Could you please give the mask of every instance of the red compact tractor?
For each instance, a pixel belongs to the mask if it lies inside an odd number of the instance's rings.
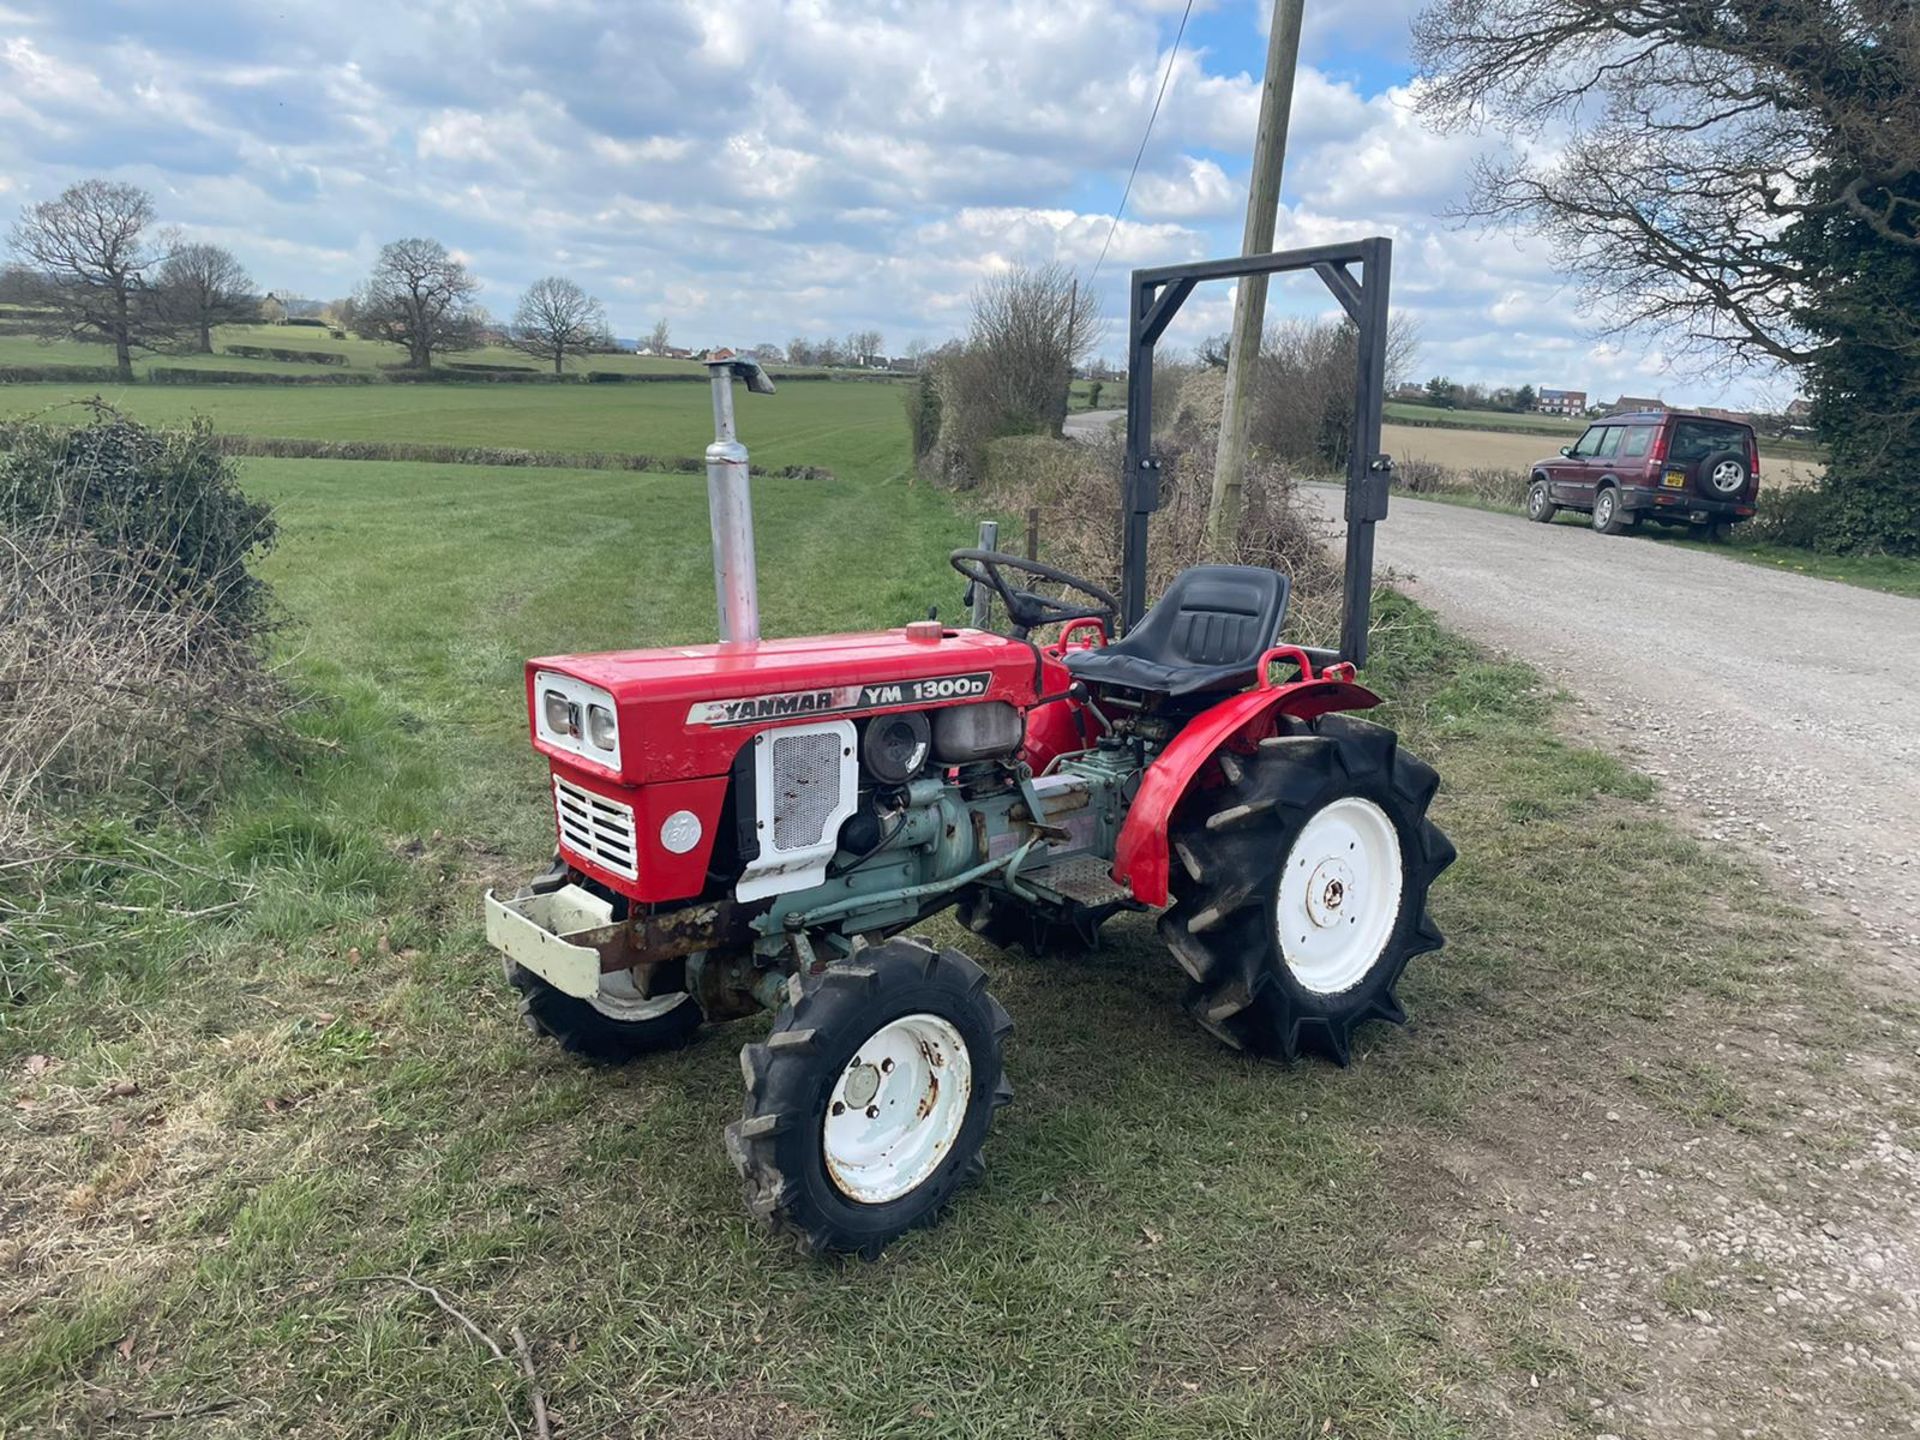
[[[702,1024],[772,1009],[771,1033],[742,1049],[745,1113],[725,1134],[752,1213],[813,1249],[876,1253],[977,1173],[992,1114],[1010,1098],[1002,1048],[1012,1026],[973,959],[904,933],[950,906],[980,935],[1044,952],[1056,942],[1086,941],[1117,911],[1154,911],[1198,1023],[1231,1047],[1284,1060],[1310,1051],[1344,1064],[1357,1025],[1403,1019],[1394,989],[1409,958],[1443,943],[1426,909],[1429,886],[1455,853],[1426,815],[1438,778],[1387,730],[1351,717],[1379,700],[1354,680],[1366,643],[1373,524],[1384,516],[1389,465],[1378,452],[1389,241],[1135,272],[1132,288],[1123,594],[1029,560],[987,550],[955,550],[953,566],[1004,611],[1008,634],[921,620],[884,633],[760,639],[745,451],[734,438],[732,381],[772,389],[751,361],[712,366],[717,438],[707,462],[722,643],[535,659],[525,669],[533,744],[549,760],[559,848],[552,868],[511,899],[487,896],[487,925],[531,1026],[587,1059],[617,1062],[684,1041]],[[1290,588],[1273,570],[1210,564],[1185,571],[1147,610],[1145,544],[1158,490],[1149,427],[1153,345],[1200,280],[1314,269],[1353,316],[1360,336],[1341,651],[1280,644]]]

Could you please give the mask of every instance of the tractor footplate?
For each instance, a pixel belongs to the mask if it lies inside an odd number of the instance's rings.
[[[1042,868],[1021,877],[1022,882],[1088,906],[1101,906],[1131,900],[1131,894],[1127,887],[1113,880],[1110,874],[1111,861],[1096,856],[1085,856]]]

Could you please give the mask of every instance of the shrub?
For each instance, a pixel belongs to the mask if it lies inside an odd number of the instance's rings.
[[[1821,549],[1832,532],[1831,500],[1825,491],[1814,485],[1792,488],[1761,488],[1754,518],[1737,533],[1742,540],[1812,550]]]
[[[104,383],[119,384],[118,371],[112,366],[49,365],[45,366],[0,366],[0,383],[70,383],[81,384]]]
[[[212,438],[222,454],[237,456],[486,465],[509,467],[628,470],[646,472],[697,473],[705,467],[703,457],[660,457],[628,452],[560,452],[505,448],[360,440],[337,441],[299,437],[273,437],[249,435],[219,435]],[[773,469],[756,468],[757,475],[793,479],[832,479],[834,472],[818,466],[790,465]]]
[[[150,368],[147,378],[152,384],[169,385],[349,385],[372,383],[372,376],[361,373],[287,374],[264,371],[228,371],[179,367],[155,366]]]
[[[204,418],[178,430],[152,431],[98,405],[93,422],[66,431],[26,421],[0,425],[0,523],[16,531],[50,524],[58,534],[84,534],[121,557],[145,587],[149,602],[201,606],[235,629],[258,630],[267,622],[268,589],[246,569],[249,557],[272,548],[278,530],[269,506],[249,499],[239,487],[238,475]]]
[[[0,654],[0,867],[46,856],[63,804],[112,794],[122,815],[191,802],[253,738],[274,727],[281,707],[260,652],[271,596],[247,562],[273,542],[274,524],[268,508],[239,492],[233,465],[218,454],[205,423],[177,432],[152,432],[104,410],[94,422],[66,432],[24,422],[0,426]]]
[[[421,369],[404,367],[385,371],[384,378],[391,383],[517,383],[538,384],[575,383],[578,376],[517,369],[500,370]]]
[[[529,367],[517,365],[504,365],[474,362],[448,362],[448,368],[458,371],[517,374],[531,373]]]
[[[293,363],[309,363],[327,365],[345,365],[347,356],[338,352],[297,350],[249,345],[227,345],[222,347],[224,353],[246,358],[274,360]]]
[[[325,329],[329,328],[328,322],[322,318],[314,317],[290,317],[283,322],[288,326]]]
[[[941,423],[941,399],[939,386],[931,368],[922,368],[906,392],[905,399],[913,456],[916,464],[924,461],[938,441]]]

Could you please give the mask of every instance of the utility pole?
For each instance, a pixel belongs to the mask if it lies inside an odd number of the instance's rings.
[[[1240,524],[1252,392],[1263,330],[1267,290],[1267,276],[1242,276],[1237,289],[1227,369],[1226,388],[1208,519],[1208,553],[1215,561],[1229,558]],[[1271,34],[1254,153],[1242,253],[1250,255],[1272,251],[1305,0],[1274,0]]]

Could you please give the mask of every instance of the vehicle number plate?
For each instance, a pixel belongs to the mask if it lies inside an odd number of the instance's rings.
[[[1665,487],[1679,489],[1684,488],[1686,483],[1686,476],[1684,471],[1678,470],[1669,470],[1664,473],[1662,482]]]

